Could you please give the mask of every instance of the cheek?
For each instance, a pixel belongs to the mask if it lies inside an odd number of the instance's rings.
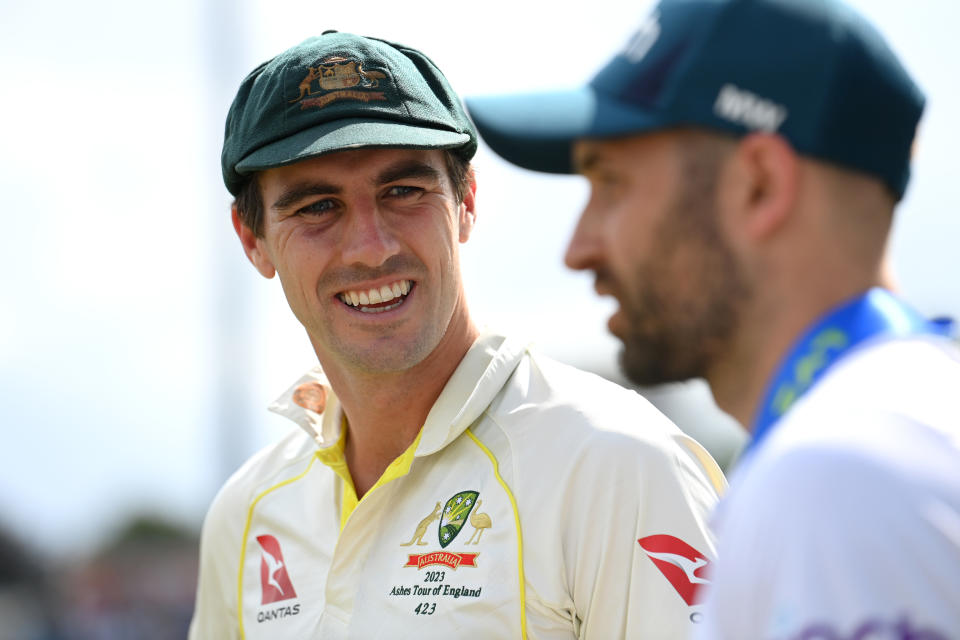
[[[647,220],[649,214],[641,208],[643,207],[626,205],[616,208],[607,220],[604,231],[607,245],[614,254],[622,259],[639,259],[647,250],[654,240],[651,236],[651,230]]]
[[[310,242],[303,238],[290,237],[285,243],[277,266],[278,272],[286,292],[301,298],[314,296],[317,283],[324,270],[329,253],[314,242]]]
[[[458,255],[458,247],[460,240],[460,227],[458,219],[448,211],[434,211],[431,215],[409,220],[409,226],[405,225],[401,233],[402,237],[407,239],[407,246],[425,262],[436,260],[446,263]]]

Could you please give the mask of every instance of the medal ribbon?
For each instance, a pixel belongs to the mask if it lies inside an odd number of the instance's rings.
[[[860,343],[875,336],[895,336],[899,337],[928,334],[950,336],[953,331],[953,322],[944,319],[928,320],[883,289],[874,288],[828,313],[809,329],[794,345],[770,382],[752,428],[752,440],[747,448],[754,449],[768,434],[775,423],[792,407],[795,402],[814,386],[833,365]]]

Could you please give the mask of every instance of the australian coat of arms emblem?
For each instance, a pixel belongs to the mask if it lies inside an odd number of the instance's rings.
[[[455,570],[461,566],[476,567],[477,552],[452,552],[443,550],[453,542],[467,522],[474,528],[473,534],[463,545],[478,545],[483,532],[492,526],[492,521],[489,515],[478,510],[481,504],[478,491],[468,490],[458,492],[444,503],[436,502],[434,509],[419,522],[411,539],[399,546],[428,545],[424,538],[428,533],[431,524],[439,518],[438,539],[442,550],[423,554],[409,554],[407,563],[403,567],[414,567],[420,569],[433,565],[443,565]]]
[[[336,100],[351,99],[367,102],[374,100],[387,100],[383,91],[374,91],[387,76],[381,71],[364,69],[361,61],[336,56],[323,59],[314,66],[308,66],[306,75],[300,82],[298,86],[299,95],[288,102],[293,103],[300,102],[300,110],[312,107],[322,107]]]

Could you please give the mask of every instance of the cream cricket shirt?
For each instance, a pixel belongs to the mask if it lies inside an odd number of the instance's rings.
[[[322,415],[294,403],[294,391],[325,382],[317,369],[303,378],[271,407],[303,428],[254,456],[228,481],[213,503],[203,527],[197,607],[190,631],[190,639],[491,638],[683,638],[700,617],[695,592],[715,548],[705,522],[725,481],[710,456],[640,396],[595,376],[530,353],[524,346],[495,335],[484,335],[472,346],[433,407],[416,442],[388,468],[378,483],[357,503],[343,456],[342,411],[329,389]]]

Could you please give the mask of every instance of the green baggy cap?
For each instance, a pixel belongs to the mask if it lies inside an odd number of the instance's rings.
[[[378,39],[331,31],[305,41],[257,67],[243,81],[228,113],[221,160],[224,181],[228,190],[236,196],[247,174],[338,151],[372,147],[394,147],[432,149],[452,149],[469,161],[477,150],[477,135],[459,100],[440,71],[428,57],[412,48]]]

